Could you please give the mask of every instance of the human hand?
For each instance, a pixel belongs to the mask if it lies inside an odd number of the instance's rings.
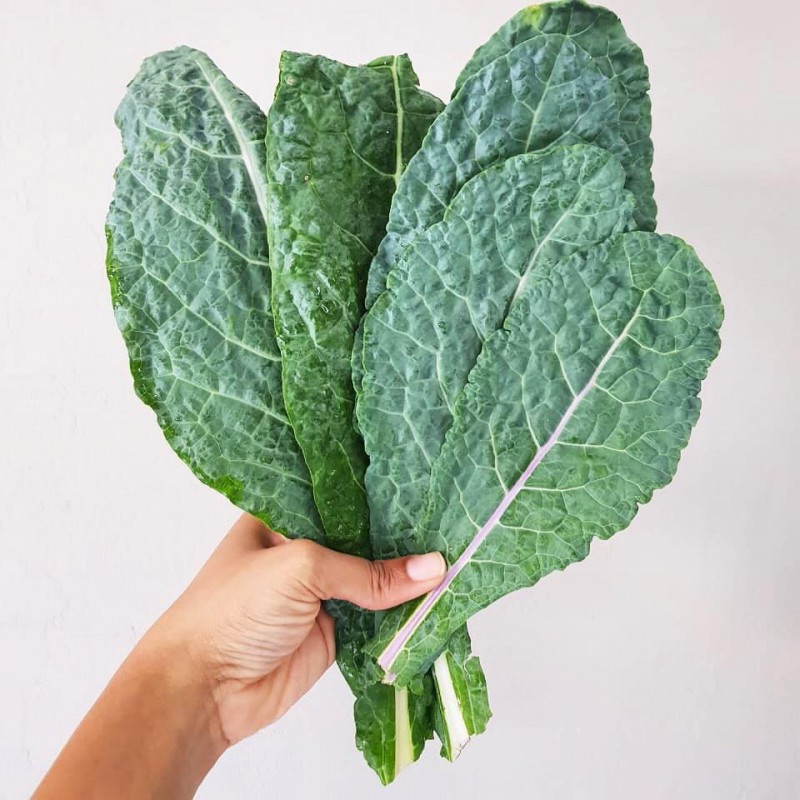
[[[153,653],[167,652],[186,659],[213,698],[223,749],[278,719],[313,685],[335,659],[334,623],[321,606],[321,601],[335,597],[372,610],[386,609],[414,598],[434,588],[445,574],[445,561],[439,553],[374,562],[339,553],[307,541],[289,540],[267,529],[259,520],[246,514],[239,519],[183,594],[152,628],[137,648]]]
[[[446,567],[439,553],[373,562],[325,549],[310,542],[286,540],[246,513],[240,518],[186,590],[137,644],[68,742],[33,796],[37,800],[93,800],[97,798],[180,800],[192,797],[201,781],[227,747],[274,721],[309,689],[335,659],[333,624],[320,602],[335,597],[372,610],[388,608],[419,596],[439,584]]]

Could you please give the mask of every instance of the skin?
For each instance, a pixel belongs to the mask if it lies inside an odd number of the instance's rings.
[[[175,800],[193,797],[201,781],[228,747],[277,720],[308,691],[335,660],[334,624],[321,605],[324,599],[339,598],[372,610],[387,609],[434,589],[446,570],[439,553],[373,562],[332,551],[310,542],[286,540],[249,515],[242,515],[187,589],[136,645],[66,745],[33,796],[33,800],[92,800],[96,798]]]

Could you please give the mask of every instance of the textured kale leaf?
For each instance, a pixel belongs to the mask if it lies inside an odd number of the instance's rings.
[[[366,479],[372,507],[382,509],[384,522],[389,520],[398,551],[419,551],[425,542],[414,541],[414,529],[425,509],[431,469],[453,419],[453,408],[486,338],[503,325],[508,311],[527,283],[547,273],[561,258],[627,229],[632,221],[633,197],[624,188],[625,174],[616,158],[604,150],[584,144],[517,156],[482,172],[468,182],[451,203],[444,220],[413,240],[389,278],[389,285],[364,320],[364,377],[358,405],[359,420],[371,461]]]
[[[404,166],[418,148],[427,129],[442,107],[441,102],[418,88],[418,81],[407,56],[383,58],[363,67],[352,67],[317,56],[284,52],[281,62],[279,85],[268,116],[267,155],[270,257],[272,273],[272,303],[283,366],[283,391],[288,414],[310,470],[315,499],[330,545],[363,555],[370,553],[368,512],[364,483],[366,456],[352,422],[355,399],[349,370],[354,334],[363,313],[367,270],[385,230],[391,199]]]
[[[117,322],[127,346],[137,394],[154,409],[169,444],[199,477],[279,532],[322,541],[325,535],[314,501],[309,473],[287,416],[282,397],[280,354],[275,340],[270,298],[266,229],[265,118],[257,105],[230,83],[205,54],[183,47],[146,59],[117,111],[116,120],[122,135],[124,157],[115,174],[116,186],[107,221],[107,267]]]
[[[387,275],[403,269],[402,251],[422,232],[439,221],[466,181],[511,156],[541,149],[558,142],[595,142],[629,162],[630,151],[623,137],[619,93],[587,49],[576,44],[572,36],[559,33],[523,38],[498,48],[476,69],[435,123],[403,177],[395,195],[385,237],[370,270],[367,297],[368,308],[385,288]],[[379,423],[359,411],[358,426],[367,440],[367,448],[372,464],[366,473],[373,540],[390,543],[391,548],[380,555],[395,555],[419,550],[408,535],[424,506],[425,488],[429,479],[430,461],[437,453],[450,419],[448,408],[419,406],[407,395],[405,379],[384,385],[380,381],[392,378],[379,367],[373,393],[367,392],[366,408],[374,398]],[[364,343],[364,326],[358,330],[353,356],[353,383],[362,390],[366,357],[377,363],[385,354],[372,352],[372,343]],[[648,76],[638,49],[631,45],[645,78],[634,86],[636,75],[626,75],[622,83],[646,94]],[[649,141],[649,114],[637,130]],[[406,422],[406,413],[420,414],[419,424]],[[458,336],[458,320],[443,321]],[[467,341],[464,352],[467,360],[474,356]],[[486,723],[476,719],[473,726],[480,729]],[[622,58],[613,61],[615,69],[621,65]],[[593,42],[602,41],[602,29]],[[565,34],[575,30],[566,26]]]
[[[700,410],[699,387],[718,351],[723,309],[713,280],[690,247],[674,237],[634,231],[562,261],[550,274],[527,287],[512,309],[503,328],[488,337],[456,405],[454,423],[432,473],[430,503],[419,532],[428,547],[444,551],[451,568],[442,584],[412,608],[389,613],[371,650],[391,679],[401,684],[432,663],[454,630],[473,614],[500,597],[587,556],[592,537],[607,538],[628,525],[642,502],[671,480]]]
[[[433,125],[417,155],[411,161],[394,196],[386,234],[370,267],[366,308],[370,308],[384,290],[390,274],[407,270],[401,254],[421,233],[440,222],[463,186],[477,175],[517,155],[541,150],[559,143],[593,142],[612,153],[626,155],[629,150],[621,138],[619,112],[611,83],[601,72],[592,58],[569,37],[551,33],[529,39],[504,51],[466,80]],[[372,463],[367,476],[373,538],[397,540],[397,552],[411,551],[408,527],[416,521],[423,500],[412,501],[406,511],[404,494],[418,494],[418,484],[427,482],[430,462],[441,445],[442,426],[446,430],[447,421],[438,425],[429,442],[426,430],[418,443],[417,454],[425,453],[425,470],[415,460],[406,468],[394,455],[392,442],[381,441],[381,431],[366,430],[370,419],[360,410],[369,404],[359,406],[358,421]],[[359,391],[364,388],[365,358],[371,358],[364,343],[365,319],[357,335],[353,358],[354,383]],[[388,404],[396,409],[402,386],[387,386]],[[442,409],[428,408],[425,419],[434,418]]]
[[[554,144],[592,143],[611,151],[624,161],[629,149],[621,137],[619,108],[612,83],[602,73],[597,63],[572,38],[558,34],[546,34],[525,41],[495,59],[467,80],[431,127],[422,147],[410,163],[393,200],[386,235],[371,266],[367,290],[368,309],[386,286],[386,277],[396,265],[405,247],[422,231],[441,220],[450,202],[464,183],[483,170],[514,155],[542,149]]]
[[[629,151],[621,158],[627,174],[626,186],[636,197],[635,219],[639,230],[654,230],[656,221],[656,209],[651,172],[653,148],[650,136],[651,114],[648,71],[640,48],[629,39],[618,17],[608,9],[590,5],[580,0],[561,0],[557,2],[527,7],[516,14],[476,51],[456,81],[456,93],[469,78],[491,62],[524,42],[546,34],[564,34],[589,55],[603,74],[611,80],[619,111],[620,133]]]
[[[390,203],[400,174],[443,104],[418,88],[417,77],[407,56],[381,58],[365,66],[353,67],[318,56],[287,52],[282,55],[278,88],[267,118],[268,227],[272,278],[272,305],[282,361],[283,391],[287,412],[310,472],[314,496],[330,547],[367,557],[373,555],[364,482],[366,455],[353,423],[355,397],[350,376],[350,359],[354,334],[364,310],[364,292],[368,267],[385,229]],[[356,744],[384,784],[394,779],[401,769],[419,756],[434,726],[431,678],[422,680],[414,693],[374,683],[361,649],[374,627],[374,614],[362,612],[359,618],[339,627],[338,657],[355,695]]]

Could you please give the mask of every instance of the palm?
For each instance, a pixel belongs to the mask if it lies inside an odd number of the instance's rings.
[[[334,658],[335,646],[332,623],[323,610],[304,630],[293,630],[283,641],[287,648],[294,642],[292,649],[276,661],[274,652],[264,653],[241,653],[237,663],[231,665],[233,674],[224,684],[225,699],[221,706],[226,712],[226,718],[223,722],[228,739],[233,743],[250,735],[284,714],[297,700],[307,692],[331,664]],[[252,669],[260,663],[262,669]]]
[[[211,631],[220,718],[226,738],[232,743],[252,734],[281,715],[319,679],[335,658],[335,640],[332,620],[322,609],[319,599],[283,564],[285,539],[267,529],[255,519],[245,515],[233,527],[177,604],[190,614],[217,621]],[[220,616],[219,609],[231,609],[230,613]]]

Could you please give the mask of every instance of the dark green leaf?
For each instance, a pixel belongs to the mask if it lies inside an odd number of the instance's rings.
[[[713,280],[690,247],[676,238],[647,233],[626,233],[588,252],[571,257],[525,291],[511,311],[503,329],[489,337],[457,403],[456,420],[433,470],[430,505],[421,532],[427,547],[444,551],[451,567],[443,583],[412,609],[390,614],[370,650],[401,685],[430,664],[452,634],[466,619],[498,598],[587,556],[592,537],[607,538],[626,527],[654,490],[670,482],[700,411],[699,386],[718,350],[722,308]]]
[[[372,533],[394,543],[394,554],[419,551],[423,544],[410,538],[424,511],[431,469],[453,420],[453,408],[487,336],[502,326],[508,312],[525,284],[547,274],[561,258],[627,229],[632,221],[633,198],[624,188],[625,174],[616,158],[604,150],[589,145],[575,145],[512,158],[477,175],[465,185],[452,202],[444,220],[417,238],[406,250],[397,269],[390,274],[388,287],[365,318],[364,378],[358,405],[359,422],[370,458],[367,485],[373,510]]]
[[[266,232],[266,177],[264,167],[265,118],[256,105],[227,80],[205,54],[184,47],[148,58],[129,87],[115,117],[123,138],[124,157],[116,172],[116,189],[107,220],[108,252],[107,263],[117,322],[127,345],[137,393],[154,411],[170,445],[201,479],[281,533],[322,541],[324,535],[311,490],[310,477],[285,411],[281,389],[280,358],[274,335],[270,303]]]
[[[432,126],[422,146],[407,168],[393,201],[387,231],[370,270],[367,292],[368,309],[385,287],[387,274],[395,267],[404,249],[419,233],[441,220],[454,196],[467,181],[481,171],[512,156],[545,148],[553,144],[594,143],[625,159],[629,151],[620,134],[620,115],[612,82],[603,75],[594,60],[569,37],[549,33],[523,42],[494,60],[467,80]]]
[[[619,110],[621,135],[629,149],[628,155],[622,155],[622,161],[628,177],[626,187],[631,190],[637,201],[635,216],[637,227],[642,230],[654,230],[656,220],[656,209],[651,172],[653,146],[650,138],[651,112],[648,71],[640,48],[629,39],[618,17],[612,11],[576,0],[563,0],[527,7],[516,14],[479,48],[457,79],[456,92],[471,77],[493,61],[524,42],[546,34],[564,34],[589,55],[603,74],[611,80]]]
[[[354,334],[364,310],[364,291],[368,267],[385,229],[390,204],[399,175],[441,107],[441,102],[418,89],[417,80],[407,56],[384,58],[362,67],[352,67],[314,55],[283,53],[278,90],[268,116],[267,154],[269,190],[269,226],[272,275],[272,303],[283,364],[283,390],[288,414],[310,470],[316,501],[330,545],[365,556],[370,553],[368,511],[363,482],[366,460],[361,441],[353,427],[354,395],[349,369]]]

